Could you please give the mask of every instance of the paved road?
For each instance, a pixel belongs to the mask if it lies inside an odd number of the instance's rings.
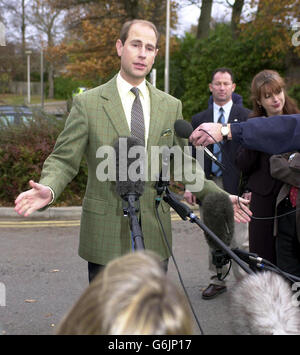
[[[4,284],[6,289],[6,306],[0,306],[0,334],[22,334],[27,335],[52,334],[55,326],[88,285],[87,276],[87,263],[77,255],[79,227],[79,220],[40,220],[6,219],[0,221],[1,244],[0,253],[0,286]],[[208,250],[203,234],[199,227],[186,221],[176,219],[172,221],[174,241],[173,252],[192,303],[205,334],[226,335],[233,334],[228,306],[229,292],[223,294],[214,300],[206,301],[201,299],[201,290],[207,286],[209,282],[206,272],[207,268]],[[171,260],[168,275],[179,284],[179,279],[173,261]],[[234,283],[234,277],[230,276],[228,283],[231,290]],[[199,335],[199,330],[195,325],[195,332]]]

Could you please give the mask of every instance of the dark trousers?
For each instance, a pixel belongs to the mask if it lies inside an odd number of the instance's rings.
[[[278,220],[278,234],[276,238],[276,243],[277,265],[280,269],[292,275],[300,277],[300,245],[297,237],[296,222],[296,211],[286,216],[280,217]],[[295,211],[295,208],[292,207],[288,199],[286,199],[280,203],[278,207],[278,215],[286,213],[291,211]]]
[[[88,273],[89,283],[91,283],[98,273],[104,269],[105,265],[96,264],[91,262],[88,262]],[[165,271],[167,274],[168,268],[168,263],[169,259],[168,259],[161,261],[162,267]]]

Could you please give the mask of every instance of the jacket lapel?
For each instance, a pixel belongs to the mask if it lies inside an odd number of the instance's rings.
[[[106,113],[108,117],[111,121],[115,129],[119,136],[130,136],[130,131],[128,125],[123,108],[121,100],[118,92],[116,80],[116,76],[111,80],[106,84],[105,84],[101,93],[101,98],[103,102],[103,106]]]
[[[163,102],[162,97],[158,92],[151,84],[147,82],[147,86],[149,90],[151,106],[150,115],[150,121],[148,141],[147,146],[147,150],[151,149],[151,146],[155,146],[158,145],[158,142],[165,123],[162,119],[163,115],[162,116],[163,106]]]
[[[232,106],[228,120],[228,123],[240,122],[239,121],[238,106],[234,104]]]

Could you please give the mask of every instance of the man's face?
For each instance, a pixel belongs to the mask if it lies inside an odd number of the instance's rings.
[[[156,48],[157,39],[155,33],[152,28],[144,24],[137,23],[131,26],[128,35],[128,37],[123,45],[120,39],[116,43],[117,52],[121,59],[121,69],[120,73],[125,80],[135,86],[142,82],[151,69],[158,51]]]
[[[222,106],[224,105],[232,99],[232,94],[234,91],[236,86],[232,81],[231,75],[228,73],[217,72],[214,77],[212,83],[208,85],[213,96],[214,102],[219,105]]]

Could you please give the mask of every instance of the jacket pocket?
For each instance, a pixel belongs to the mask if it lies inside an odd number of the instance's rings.
[[[105,215],[107,212],[107,201],[103,200],[98,200],[85,197],[83,200],[82,209],[87,212],[90,212],[95,213],[101,215]]]

